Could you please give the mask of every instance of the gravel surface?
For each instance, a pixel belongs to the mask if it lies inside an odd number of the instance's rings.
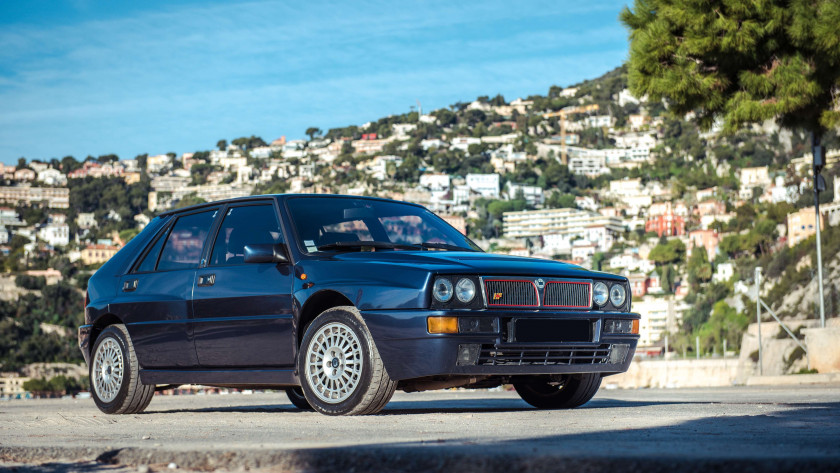
[[[156,396],[145,413],[115,417],[100,413],[90,399],[10,401],[0,403],[0,470],[45,472],[70,471],[137,472],[185,470],[358,471],[638,471],[800,471],[840,471],[840,385],[784,388],[754,387],[666,390],[601,390],[594,400],[582,408],[568,411],[540,411],[529,407],[511,391],[444,391],[397,395],[380,415],[363,417],[329,417],[295,409],[282,393],[173,396]]]

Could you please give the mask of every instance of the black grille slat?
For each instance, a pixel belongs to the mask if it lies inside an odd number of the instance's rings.
[[[492,345],[484,344],[481,349],[477,364],[482,365],[500,366],[521,365],[563,365],[596,364],[606,363],[609,356],[610,344],[603,344],[596,347],[590,346],[565,346],[561,347],[502,345]]]
[[[485,280],[485,286],[488,306],[538,307],[539,303],[535,286],[533,282],[528,280]]]
[[[586,283],[555,281],[550,281],[545,286],[543,303],[545,306],[573,308],[590,308],[590,293],[591,283]]]

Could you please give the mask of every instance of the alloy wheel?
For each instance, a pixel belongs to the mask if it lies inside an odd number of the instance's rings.
[[[352,329],[343,323],[333,322],[319,328],[308,345],[306,354],[305,373],[309,385],[316,396],[325,403],[338,404],[348,399],[355,391],[360,382],[363,365],[362,346],[358,337]]]
[[[94,378],[93,385],[97,395],[103,402],[111,402],[117,397],[123,382],[125,367],[122,350],[116,341],[112,338],[108,338],[99,344],[94,357],[92,373]]]

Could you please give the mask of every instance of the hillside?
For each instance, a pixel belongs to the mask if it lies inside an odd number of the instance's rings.
[[[546,94],[515,99],[485,96],[429,112],[419,110],[325,131],[310,127],[307,140],[265,139],[254,136],[219,141],[215,147],[184,154],[141,155],[129,160],[112,155],[77,159],[70,156],[45,162],[25,160],[2,169],[4,195],[34,195],[32,188],[56,188],[55,202],[36,197],[4,197],[3,230],[6,236],[0,264],[26,295],[0,303],[0,366],[7,371],[35,361],[80,361],[73,336],[82,319],[81,304],[86,278],[103,261],[90,258],[92,248],[114,252],[160,210],[224,197],[279,192],[322,192],[375,195],[418,202],[442,215],[489,250],[571,261],[588,267],[626,274],[640,289],[634,300],[634,309],[657,314],[664,303],[664,319],[644,325],[643,343],[657,346],[668,332],[672,349],[694,351],[694,337],[700,336],[703,354],[719,353],[724,339],[735,348],[752,314],[741,298],[758,264],[766,269],[768,301],[787,318],[813,318],[810,257],[815,242],[812,236],[790,247],[788,217],[814,205],[807,170],[809,146],[804,133],[781,130],[771,122],[727,136],[715,129],[700,130],[691,116],[674,117],[664,103],[650,103],[629,94],[624,67],[597,78],[567,87],[551,86]],[[508,212],[564,208],[591,220],[590,229],[562,237],[561,232],[521,236],[514,232]],[[840,305],[839,236],[836,224],[824,234],[828,289],[831,316],[837,316]],[[830,188],[820,196],[826,205],[836,199],[834,181],[840,169],[836,163],[824,172]],[[823,142],[831,151],[840,148],[837,132],[829,132]],[[50,284],[36,272],[54,268],[61,276]]]

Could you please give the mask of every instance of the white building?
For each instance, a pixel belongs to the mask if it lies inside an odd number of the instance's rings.
[[[759,187],[763,188],[769,186],[771,182],[767,166],[762,167],[744,168],[740,170],[740,189],[751,189],[755,187]]]
[[[717,265],[715,272],[712,276],[712,282],[725,282],[730,280],[735,273],[735,268],[733,263],[721,263]]]
[[[267,146],[262,146],[260,147],[256,147],[250,150],[249,153],[252,158],[261,159],[266,159],[270,157],[273,151],[271,147]]]
[[[571,258],[574,260],[588,260],[595,254],[598,249],[596,245],[590,242],[583,240],[579,240],[574,242],[571,248]]]
[[[65,185],[67,182],[67,177],[60,171],[56,169],[52,168],[47,168],[38,172],[36,181],[42,182],[47,185]]]
[[[623,165],[621,164],[645,163],[650,161],[651,157],[650,149],[646,148],[614,148],[601,150],[604,154],[607,166]]]
[[[640,335],[639,346],[650,346],[659,341],[669,332],[676,332],[682,319],[682,314],[687,308],[683,303],[675,301],[674,297],[659,297],[645,296],[638,300],[633,300],[633,311],[644,315],[640,322]]]
[[[618,93],[617,99],[619,106],[623,107],[628,104],[639,104],[639,99],[632,95],[629,89],[624,89]]]
[[[658,142],[654,134],[647,132],[633,132],[631,133],[625,133],[613,135],[612,138],[615,142],[615,146],[619,148],[643,148],[652,149],[657,146]]]
[[[389,177],[388,168],[390,165],[395,169],[401,165],[403,161],[402,157],[390,155],[378,156],[374,157],[369,166],[368,169],[369,174],[374,178],[379,180],[383,180]]]
[[[499,198],[500,192],[500,178],[499,174],[494,173],[492,174],[468,174],[466,177],[466,186],[472,191],[480,194],[484,197],[493,198]]]
[[[532,206],[540,206],[544,204],[545,200],[544,192],[543,188],[538,186],[520,185],[508,182],[506,186],[505,195],[510,200],[514,200],[521,194],[524,199]]]
[[[441,189],[450,187],[451,178],[448,174],[436,173],[425,173],[420,176],[419,180],[419,184],[424,187],[432,189]]]
[[[559,94],[560,97],[571,98],[575,97],[578,91],[578,88],[574,87],[570,87],[563,89]]]
[[[37,232],[37,237],[52,246],[66,246],[69,242],[69,226],[65,223],[47,223],[39,228]]]
[[[560,252],[570,250],[573,240],[584,240],[597,245],[600,251],[607,251],[625,229],[619,217],[609,217],[593,212],[567,208],[512,212],[505,212],[503,216],[503,226],[505,238],[517,238],[542,237],[544,246],[551,250]]]
[[[394,135],[396,139],[406,139],[410,138],[410,133],[417,129],[417,124],[392,124],[392,130]]]
[[[592,155],[588,156],[584,155],[573,156],[569,158],[568,163],[569,170],[576,175],[597,176],[609,173],[610,170],[606,163],[606,157],[602,154],[597,155]]]
[[[148,156],[146,162],[146,169],[148,173],[157,173],[172,166],[172,159],[169,155],[165,154],[160,155]]]
[[[446,142],[440,139],[435,138],[433,139],[425,139],[420,142],[420,146],[425,150],[428,150],[432,148],[443,148],[449,146]]]
[[[459,149],[466,152],[470,145],[477,144],[481,144],[481,139],[472,137],[454,137],[450,143],[450,147],[454,149]]]
[[[79,228],[84,229],[88,229],[97,226],[97,221],[96,221],[94,213],[79,213],[76,218],[76,222]]]
[[[800,195],[798,186],[794,185],[785,186],[785,176],[777,176],[774,181],[774,185],[768,189],[764,196],[759,200],[764,201],[769,201],[773,203],[778,203],[785,202],[793,204],[798,200]]]
[[[640,179],[630,179],[626,178],[621,180],[612,180],[609,184],[609,195],[613,197],[618,198],[633,196],[640,194],[644,190]]]
[[[591,116],[587,116],[583,121],[585,126],[589,128],[608,128],[612,127],[615,123],[615,118],[609,115],[595,115]]]

